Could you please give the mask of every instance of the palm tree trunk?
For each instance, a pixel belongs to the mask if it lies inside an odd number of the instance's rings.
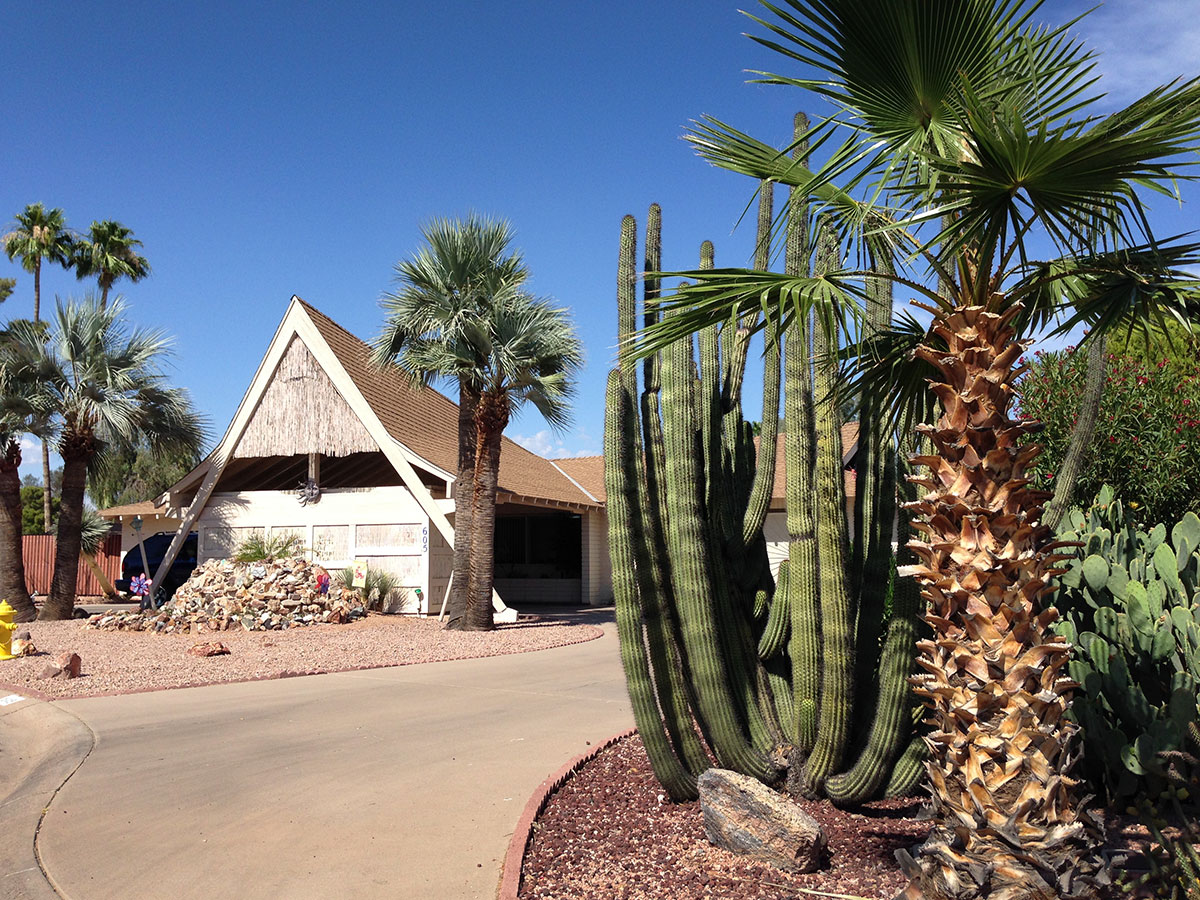
[[[63,477],[56,545],[55,566],[49,595],[40,615],[40,619],[53,620],[70,618],[75,604],[79,562],[81,551],[81,530],[88,461],[87,453],[63,446]]]
[[[475,414],[478,403],[478,393],[464,380],[460,380],[459,391],[458,435],[458,471],[454,489],[455,506],[453,561],[453,574],[449,607],[453,615],[466,609],[470,590],[470,552],[472,544],[472,521],[476,452]]]
[[[40,322],[40,277],[41,261],[39,257],[35,263],[34,271],[35,285],[35,297],[34,322]]]
[[[1085,452],[1091,447],[1107,377],[1107,349],[1105,339],[1101,336],[1093,335],[1089,348],[1084,393],[1066,455],[1056,475],[1053,498],[1047,505],[1041,521],[1049,527],[1056,530],[1071,503],[1078,478],[1083,467]]]
[[[107,300],[111,284],[111,282],[107,282],[102,276],[100,283],[102,292],[100,305],[100,309],[103,310],[106,308]]]
[[[41,448],[43,475],[43,498],[44,532],[48,534],[52,532],[52,505],[51,482],[51,473],[49,456],[50,452],[48,442],[42,438]]]
[[[0,598],[7,599],[10,605],[16,610],[15,621],[20,622],[32,621],[36,615],[35,607],[26,585],[23,557],[22,512],[19,467],[21,463],[20,441],[11,437],[0,463]]]
[[[935,320],[931,330],[946,341],[947,350],[924,346],[916,352],[941,374],[931,385],[942,406],[937,425],[918,428],[931,439],[935,454],[914,456],[912,462],[928,472],[913,481],[924,489],[912,508],[921,539],[909,542],[920,562],[897,571],[916,578],[928,603],[926,618],[935,638],[918,642],[920,669],[913,688],[932,713],[928,768],[937,825],[921,851],[919,863],[904,859],[911,882],[904,897],[990,897],[996,899],[1085,896],[1094,861],[1093,842],[1077,814],[1069,776],[1076,728],[1064,719],[1074,684],[1065,673],[1071,646],[1050,630],[1057,611],[1042,607],[1061,559],[1040,516],[1048,493],[1029,489],[1025,475],[1041,448],[1024,442],[1039,424],[1010,418],[1015,364],[1027,345],[1016,340],[1011,322],[1019,310],[997,295],[988,306],[961,306]]]
[[[505,397],[484,394],[480,399],[476,414],[476,461],[473,496],[472,533],[470,556],[470,589],[462,626],[462,630],[491,630],[495,627],[493,615],[495,510],[502,434],[508,420],[508,405]]]

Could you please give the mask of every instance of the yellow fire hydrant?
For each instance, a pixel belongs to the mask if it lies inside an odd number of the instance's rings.
[[[13,632],[17,629],[18,625],[13,622],[16,610],[6,600],[2,600],[0,604],[0,660],[13,658],[11,651],[11,641]]]

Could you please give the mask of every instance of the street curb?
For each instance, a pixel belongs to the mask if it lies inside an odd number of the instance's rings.
[[[504,861],[497,900],[517,900],[520,887],[523,863],[537,818],[545,809],[551,797],[584,766],[602,752],[620,741],[637,733],[636,727],[615,734],[574,758],[542,782],[529,799],[514,830]]]

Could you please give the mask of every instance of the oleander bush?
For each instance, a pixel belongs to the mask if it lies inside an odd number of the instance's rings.
[[[1073,495],[1084,500],[1096,496],[1105,484],[1110,485],[1130,521],[1150,527],[1159,522],[1177,522],[1187,511],[1200,512],[1200,364],[1163,350],[1156,362],[1152,351],[1134,346],[1128,355],[1109,354],[1106,381],[1095,433]],[[1035,354],[1020,385],[1022,417],[1040,420],[1046,428],[1038,439],[1044,450],[1034,469],[1037,485],[1051,491],[1070,443],[1084,391],[1087,353],[1070,348],[1063,351]]]

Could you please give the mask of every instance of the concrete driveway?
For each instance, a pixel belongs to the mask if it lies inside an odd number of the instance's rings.
[[[93,749],[49,804],[36,841],[42,865],[59,895],[74,900],[165,898],[493,898],[509,836],[529,795],[547,774],[595,742],[633,725],[611,620],[602,638],[585,644],[521,655],[55,703],[96,735]]]

